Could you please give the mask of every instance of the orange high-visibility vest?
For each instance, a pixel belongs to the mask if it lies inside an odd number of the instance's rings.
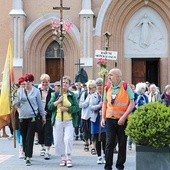
[[[112,89],[111,86],[108,90],[107,95],[107,103],[106,118],[113,118],[111,117],[119,118],[124,114],[128,107],[130,100],[128,94],[124,88],[122,82],[122,84],[117,94],[115,99],[114,104],[111,104],[112,93]]]

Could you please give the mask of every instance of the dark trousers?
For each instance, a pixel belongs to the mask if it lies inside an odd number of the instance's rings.
[[[27,119],[20,119],[20,129],[22,137],[23,147],[23,151],[24,149],[25,155],[26,157],[30,157],[31,159],[33,152],[33,147],[34,137],[36,125],[35,120],[35,118],[29,118]]]
[[[101,153],[102,149],[104,154],[105,154],[106,138],[106,133],[104,132],[101,133],[100,142],[99,139],[99,134],[94,134],[92,138],[92,142],[93,140],[96,144],[96,149],[98,157],[101,156],[102,152]]]
[[[127,120],[124,125],[120,126],[119,124],[118,126],[118,119],[108,119],[110,118],[106,119],[106,144],[105,157],[106,161],[105,168],[107,170],[112,170],[113,160],[113,151],[115,147],[116,139],[117,136],[118,144],[118,156],[116,164],[116,168],[119,168],[124,169],[124,164],[126,160],[126,150],[127,136],[125,134],[125,129],[127,125]]]
[[[91,123],[90,118],[86,120],[82,119],[82,125],[83,137],[85,141],[88,141],[89,138],[91,142]]]
[[[81,112],[79,110],[78,114],[77,125],[75,128],[75,134],[78,138],[79,135],[79,132],[82,133],[81,130]]]
[[[53,128],[51,123],[51,119],[47,119],[46,122],[46,124],[44,126],[44,142],[45,146],[51,146],[53,142]]]
[[[52,128],[51,119],[47,119],[46,122],[46,123],[43,127],[42,120],[43,119],[37,119],[36,124],[36,130],[38,134],[38,139],[39,143],[38,141],[39,144],[47,146],[51,146],[53,142],[53,133]]]
[[[43,143],[44,145],[44,127],[42,123],[42,118],[39,114],[36,118],[36,131],[38,134],[38,143],[42,145]]]

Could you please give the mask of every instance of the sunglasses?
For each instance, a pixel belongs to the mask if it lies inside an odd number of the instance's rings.
[[[33,82],[31,80],[27,79],[26,78],[25,82]]]

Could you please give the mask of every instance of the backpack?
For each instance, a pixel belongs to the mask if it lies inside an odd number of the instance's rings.
[[[80,95],[81,98],[81,96],[84,92],[84,102],[86,98],[87,98],[88,92],[87,90],[83,90]]]
[[[123,85],[125,92],[127,89],[127,82],[124,82],[123,80]],[[108,90],[111,86],[110,82],[109,85],[108,83],[105,87],[106,93]]]

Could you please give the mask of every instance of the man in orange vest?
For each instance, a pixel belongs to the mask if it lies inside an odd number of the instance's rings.
[[[106,144],[105,157],[106,161],[105,168],[107,170],[112,170],[113,160],[113,152],[115,147],[115,143],[116,137],[117,135],[118,143],[118,155],[116,164],[116,168],[119,170],[123,170],[124,168],[124,164],[126,160],[126,149],[127,137],[125,134],[125,127],[126,129],[128,115],[130,114],[134,107],[134,94],[132,90],[126,83],[122,81],[122,74],[121,70],[117,68],[114,68],[109,71],[108,78],[111,84],[109,88],[106,91],[106,87],[104,93],[103,100],[102,113],[101,126],[105,126],[105,122],[106,124]]]

